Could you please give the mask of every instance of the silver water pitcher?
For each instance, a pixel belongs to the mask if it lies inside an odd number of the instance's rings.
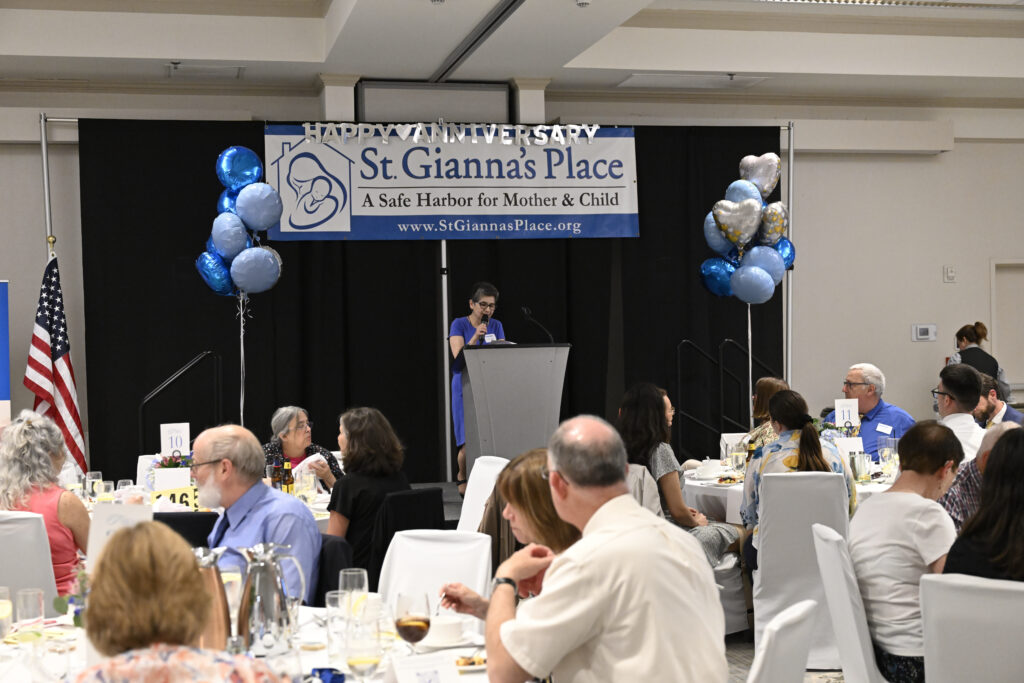
[[[221,650],[225,648],[230,632],[231,624],[228,605],[222,579],[217,562],[224,549],[212,549],[205,547],[196,547],[193,551],[200,569],[204,588],[209,596],[212,607],[210,617],[198,643],[200,648],[216,650]]]
[[[270,543],[261,543],[249,548],[238,548],[239,552],[245,557],[248,563],[243,586],[238,618],[239,633],[251,653],[256,656],[264,656],[282,654],[290,650],[289,638],[295,625],[291,624],[287,604],[282,561],[291,561],[296,565],[302,586],[301,596],[305,596],[305,582],[301,565],[295,557],[279,551],[290,549],[290,546]]]

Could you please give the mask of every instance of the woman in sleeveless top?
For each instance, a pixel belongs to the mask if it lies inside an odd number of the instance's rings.
[[[72,591],[78,565],[78,551],[85,553],[89,530],[89,516],[84,504],[72,493],[60,487],[57,480],[65,458],[64,440],[60,431],[53,421],[36,413],[24,410],[17,419],[4,429],[0,441],[0,509],[32,512],[42,515],[47,533],[58,595],[66,595]]]
[[[1000,400],[1009,400],[1011,390],[1005,372],[996,359],[980,347],[980,343],[987,339],[987,327],[980,321],[970,325],[965,325],[958,330],[955,335],[955,342],[957,350],[948,359],[948,365],[963,363],[971,366],[980,372],[988,375],[996,380],[999,389],[998,393]]]

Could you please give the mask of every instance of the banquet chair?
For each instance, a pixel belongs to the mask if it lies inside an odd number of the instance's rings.
[[[386,495],[377,516],[372,536],[368,572],[369,590],[377,591],[382,565],[393,537],[397,531],[420,529],[434,529],[439,530],[444,528],[443,494],[441,489],[432,487],[395,492]]]
[[[722,433],[720,437],[720,459],[725,460],[732,448],[742,441],[747,435],[747,433]]]
[[[759,641],[764,627],[775,615],[796,602],[809,599],[816,602],[813,633],[807,667],[813,669],[840,669],[840,659],[825,599],[822,581],[818,571],[811,529],[811,524],[820,523],[835,529],[845,538],[849,523],[846,485],[843,475],[829,472],[770,473],[763,477],[758,515],[758,568],[753,574],[753,598],[755,625],[755,646]]]
[[[180,535],[193,547],[204,547],[208,545],[208,538],[219,516],[217,512],[153,512],[153,520],[164,523]]]
[[[490,496],[498,476],[508,463],[508,459],[495,456],[481,456],[476,459],[471,470],[468,481],[457,527],[458,531],[476,531],[479,526],[487,500]]]
[[[398,593],[406,592],[427,593],[432,614],[440,599],[439,590],[444,583],[459,582],[481,595],[487,595],[491,572],[491,540],[488,535],[476,532],[422,529],[396,532],[388,550],[380,574],[379,591],[386,603],[392,603]],[[482,630],[484,623],[474,619]]]
[[[761,640],[757,645],[753,660],[747,679],[747,683],[798,683],[803,681],[817,603],[812,600],[804,600],[793,605],[778,613],[765,627]]]
[[[1018,648],[1019,635],[1024,629],[1024,582],[990,579],[958,574],[924,575],[920,584],[923,627],[925,676],[928,683],[943,683],[975,680],[1002,681],[1021,680],[1024,663],[1024,651]]]
[[[318,572],[317,585],[314,593],[312,607],[326,607],[325,597],[327,592],[338,589],[340,571],[352,567],[352,547],[344,537],[321,533],[321,547],[318,564]]]
[[[7,559],[0,563],[0,584],[9,588],[12,601],[19,589],[42,588],[46,618],[59,616],[52,605],[57,593],[48,537],[42,515],[30,512],[14,511],[0,511],[0,545]]]
[[[833,529],[821,524],[813,524],[812,529],[817,562],[838,647],[844,679],[850,683],[884,683],[884,679],[877,667],[863,603],[846,540]]]
[[[747,615],[747,603],[743,580],[743,576],[739,554],[735,552],[727,552],[713,569],[715,582],[719,590],[719,597],[725,618],[725,635],[747,630],[749,626]]]

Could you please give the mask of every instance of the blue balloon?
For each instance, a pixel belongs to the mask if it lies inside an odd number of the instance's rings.
[[[254,247],[243,250],[232,262],[230,270],[231,277],[238,289],[250,294],[263,292],[273,288],[280,276],[282,268],[280,259],[276,252],[268,248]]]
[[[251,245],[251,240],[243,222],[238,216],[232,213],[225,212],[217,216],[213,223],[211,236],[217,253],[228,263],[244,249]]]
[[[196,263],[197,270],[204,281],[216,294],[224,296],[231,296],[235,295],[235,289],[229,272],[223,261],[216,253],[204,252],[197,258]]]
[[[795,247],[791,241],[786,237],[782,237],[774,246],[775,250],[782,256],[786,270],[792,269],[795,261]]]
[[[218,214],[225,213],[234,213],[235,211],[238,191],[236,190],[225,189],[220,195],[217,204]]]
[[[763,200],[760,191],[754,183],[746,180],[736,180],[728,186],[724,198],[729,201],[738,203],[747,199],[756,199],[761,206],[763,206]]]
[[[273,187],[265,183],[254,183],[241,189],[236,200],[234,212],[242,219],[247,227],[254,231],[265,231],[279,223],[283,210],[283,205],[279,194]]]
[[[746,303],[753,304],[759,304],[767,302],[773,296],[775,285],[770,274],[761,268],[743,265],[731,275],[730,283],[735,296]]]
[[[732,296],[730,277],[737,268],[724,259],[715,257],[704,261],[700,268],[701,282],[708,291],[717,296]]]
[[[738,268],[740,265],[740,256],[738,248],[734,247],[724,257],[734,268]]]
[[[262,177],[263,171],[261,160],[255,152],[248,148],[241,146],[232,146],[223,151],[218,157],[216,165],[217,176],[222,185],[228,189],[237,191],[243,187],[258,181]]]
[[[733,245],[722,233],[714,219],[713,213],[709,212],[704,220],[703,230],[707,245],[715,252],[725,256],[733,247]]]
[[[216,249],[213,243],[212,235],[206,240],[206,251],[210,253],[216,253]]]
[[[785,265],[782,257],[774,248],[766,246],[758,246],[747,251],[743,258],[742,263],[743,266],[752,266],[760,268],[768,272],[773,281],[774,285],[778,285],[782,280],[785,273]]]

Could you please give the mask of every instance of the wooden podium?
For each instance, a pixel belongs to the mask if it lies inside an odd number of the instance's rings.
[[[465,365],[462,375],[467,476],[471,471],[476,459],[481,456],[496,456],[510,459],[527,450],[545,447],[550,437],[558,426],[563,386],[570,344],[500,344],[466,346],[460,353]]]

